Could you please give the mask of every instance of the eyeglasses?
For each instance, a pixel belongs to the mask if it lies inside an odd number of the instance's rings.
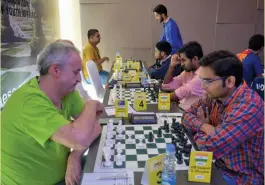
[[[224,81],[227,77],[228,76],[221,77],[216,79],[202,78],[200,75],[199,77],[206,86],[208,87],[212,82],[220,80]]]

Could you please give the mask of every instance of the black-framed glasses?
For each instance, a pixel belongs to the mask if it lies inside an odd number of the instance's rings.
[[[200,81],[201,79],[203,83],[207,86],[209,86],[212,82],[220,80],[224,81],[227,77],[227,76],[222,77],[214,79],[204,78],[203,78],[200,76],[199,75]]]

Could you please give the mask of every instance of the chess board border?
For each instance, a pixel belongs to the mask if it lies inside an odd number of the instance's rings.
[[[99,144],[96,158],[94,166],[94,168],[93,172],[119,172],[124,170],[126,168],[111,168],[113,167],[107,168],[101,168],[102,164],[103,152],[102,150],[104,146],[106,139],[107,130],[107,126],[105,125],[104,124],[102,131],[100,139],[100,143]],[[151,126],[153,127],[154,125],[147,124],[144,124],[140,125],[123,125],[126,127],[138,127]],[[178,166],[177,172],[179,170],[188,170],[189,168],[189,166]],[[143,172],[144,170],[144,168],[133,168],[135,169],[130,169],[133,170],[135,172]],[[192,144],[192,150],[195,150],[194,146]],[[161,124],[156,124],[157,127],[161,126]],[[184,134],[188,137],[186,134],[186,133]],[[112,161],[113,163],[116,161]],[[191,144],[191,141],[190,142]]]

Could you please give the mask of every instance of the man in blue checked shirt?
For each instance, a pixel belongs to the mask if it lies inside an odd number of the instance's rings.
[[[163,29],[163,34],[160,39],[160,41],[165,41],[169,42],[172,48],[171,54],[175,54],[178,50],[183,44],[182,37],[180,33],[179,29],[176,23],[172,18],[168,17],[167,13],[167,9],[164,5],[160,4],[159,3],[153,10],[155,17],[155,19],[161,23],[163,23],[164,31]]]

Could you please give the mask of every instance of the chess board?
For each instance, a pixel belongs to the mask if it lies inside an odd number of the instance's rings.
[[[126,99],[128,102],[128,104],[134,104],[134,95],[135,93],[144,92],[144,88],[138,88],[128,89],[124,89],[124,88],[120,91],[121,90],[117,88],[116,91],[115,89],[111,89],[110,92],[109,100],[108,101],[108,105],[114,105],[116,99]],[[149,88],[146,88],[146,103],[149,104],[157,104],[158,102],[158,95],[156,96],[155,101],[152,98],[152,93],[157,94],[151,86],[149,90]],[[113,95],[114,91],[116,92],[116,96],[114,97]]]
[[[164,131],[166,130],[162,130],[162,137],[158,137],[158,129],[162,125],[124,125],[124,132],[122,133],[123,137],[122,139],[116,137],[118,136],[117,131],[118,126],[114,126],[113,133],[113,145],[111,149],[111,158],[112,164],[110,167],[106,167],[104,163],[105,161],[103,151],[104,146],[106,145],[107,135],[107,126],[104,126],[102,132],[101,137],[94,168],[94,172],[107,172],[118,171],[126,169],[131,169],[134,171],[142,172],[144,169],[146,160],[157,155],[165,153],[166,145],[167,143],[171,143],[172,139],[171,140],[172,135],[176,136],[174,133],[173,135],[170,128],[169,134]],[[176,163],[176,170],[188,170],[189,166],[189,156],[183,153],[179,153],[182,155],[182,164]],[[123,150],[121,154],[122,160],[122,166],[117,166],[115,161],[117,160],[117,143],[120,142],[121,144],[120,146]],[[177,147],[181,150],[185,148],[187,144],[191,146],[190,150],[194,150],[194,149],[186,135],[184,136],[187,140],[185,147],[181,146],[179,142],[175,142]],[[152,142],[149,142],[148,138],[151,131],[154,135],[154,138]],[[140,136],[144,136],[143,146],[140,147],[139,140]],[[129,140],[129,135],[131,137]]]

